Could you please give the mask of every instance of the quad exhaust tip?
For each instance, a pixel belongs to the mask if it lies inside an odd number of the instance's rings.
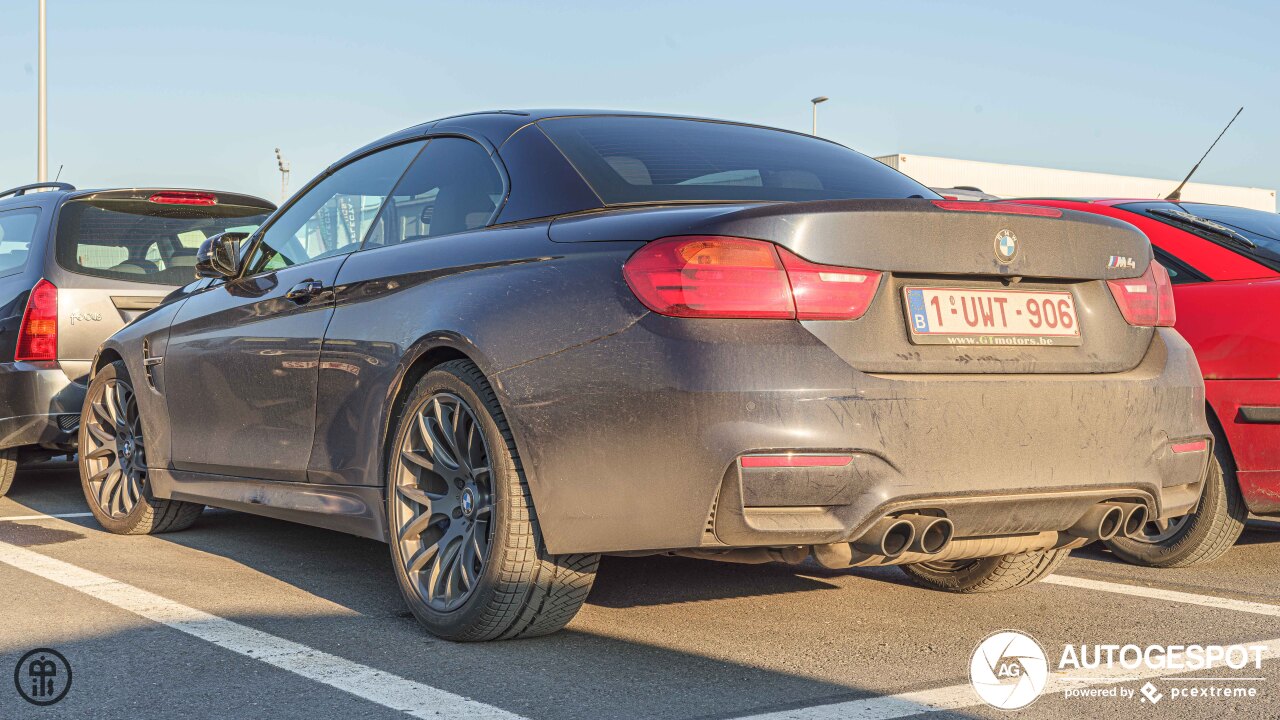
[[[1147,509],[1145,505],[1135,504],[1129,508],[1124,520],[1123,532],[1126,537],[1136,537],[1140,536],[1149,518]]]
[[[915,531],[913,541],[910,548],[912,552],[931,555],[939,553],[949,545],[954,534],[954,525],[951,520],[943,517],[915,514],[907,514],[898,518],[911,523]]]
[[[1093,540],[1109,540],[1115,537],[1123,528],[1125,524],[1125,510],[1119,505],[1107,503],[1103,503],[1092,507],[1067,531],[1072,535]]]
[[[887,558],[895,558],[910,548],[916,536],[915,526],[907,519],[887,517],[881,519],[852,544],[856,549],[866,554],[883,556]]]

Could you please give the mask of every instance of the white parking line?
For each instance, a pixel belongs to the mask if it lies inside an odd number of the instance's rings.
[[[11,521],[30,521],[56,518],[61,519],[88,517],[92,517],[92,513],[88,512],[80,512],[76,513],[48,514],[43,514],[16,516],[0,516],[0,522]]]
[[[219,617],[65,562],[8,543],[0,542],[0,562],[78,591],[114,606],[242,655],[418,718],[465,718],[469,720],[524,720],[520,716],[483,703],[344,659]]]
[[[1150,599],[1162,600],[1211,608],[1280,617],[1280,606],[1262,603],[1162,589],[1101,581],[1071,576],[1051,575],[1040,582],[1097,591],[1122,594]]]
[[[893,720],[921,714],[961,709],[983,704],[968,683],[888,696],[877,696],[838,703],[740,717],[735,720]],[[1091,670],[1087,676],[1057,677],[1051,676],[1041,697],[1059,693],[1072,688],[1119,683],[1185,673],[1186,669],[1160,669],[1138,673],[1118,667],[1111,671]],[[1266,646],[1261,652],[1262,659],[1280,658],[1280,638],[1276,639],[1241,643],[1250,646]],[[1226,665],[1225,660],[1208,665],[1205,670]]]
[[[966,708],[982,704],[969,683],[894,695],[876,696],[844,702],[741,717],[736,720],[891,720],[921,714]],[[1040,581],[1051,584],[1234,611],[1280,617],[1280,606],[1248,601],[1094,580],[1072,576],[1052,575]],[[1070,688],[1147,679],[1188,672],[1180,669],[1151,670],[1143,673],[1118,668],[1114,671],[1092,670],[1086,676],[1050,677],[1043,694],[1059,693]],[[1266,659],[1280,657],[1280,638],[1240,644],[1265,646],[1261,656]],[[1219,662],[1203,670],[1224,666],[1225,662]]]

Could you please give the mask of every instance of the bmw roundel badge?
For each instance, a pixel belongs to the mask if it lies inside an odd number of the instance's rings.
[[[1016,235],[1007,229],[1003,229],[995,235],[995,253],[998,261],[1005,264],[1012,262],[1016,255],[1018,250],[1018,241]]]

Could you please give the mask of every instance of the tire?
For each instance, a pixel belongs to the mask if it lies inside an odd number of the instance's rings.
[[[182,530],[192,525],[204,509],[201,504],[155,498],[151,492],[141,420],[129,375],[123,362],[117,361],[105,367],[96,374],[88,388],[80,422],[78,462],[82,489],[91,512],[102,527],[112,533],[129,535],[152,534]]]
[[[1070,554],[1069,548],[1006,555],[970,560],[950,561],[904,565],[899,567],[909,578],[928,588],[963,594],[1001,592],[1026,586],[1052,573]]]
[[[430,633],[456,642],[535,637],[559,631],[577,614],[592,585],[600,556],[592,554],[551,555],[547,552],[512,433],[490,384],[470,360],[451,360],[432,369],[412,389],[397,420],[386,465],[388,534],[393,567],[401,593],[415,617]]]
[[[1243,531],[1248,513],[1247,507],[1235,481],[1233,466],[1224,446],[1220,441],[1210,462],[1202,496],[1197,510],[1179,521],[1177,526],[1162,530],[1154,523],[1148,523],[1144,530],[1149,539],[1117,538],[1105,543],[1116,556],[1129,563],[1148,567],[1171,568],[1187,567],[1216,560],[1233,546]]]
[[[18,464],[17,451],[16,447],[7,449],[0,450],[0,497],[6,496],[12,485],[13,480],[16,474]]]

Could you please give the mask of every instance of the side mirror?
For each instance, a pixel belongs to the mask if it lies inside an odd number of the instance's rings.
[[[195,268],[196,278],[219,278],[226,279],[236,277],[240,270],[240,245],[250,234],[242,232],[223,232],[204,241],[197,252]]]

